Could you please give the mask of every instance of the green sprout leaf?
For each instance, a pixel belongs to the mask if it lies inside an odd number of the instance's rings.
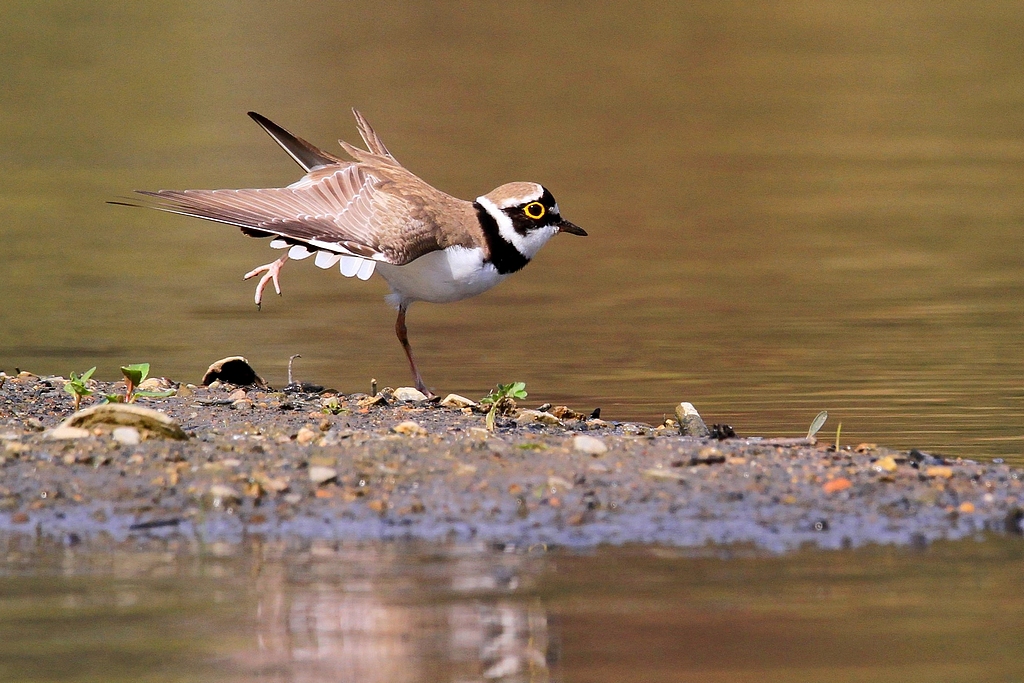
[[[86,384],[96,370],[95,366],[79,376],[75,373],[71,371],[69,380],[64,386],[64,391],[71,395],[74,400],[74,409],[77,413],[82,398],[86,396],[90,395],[94,392],[88,388]]]
[[[526,398],[528,395],[525,389],[526,385],[525,382],[514,382],[509,384],[498,384],[495,389],[491,390],[488,395],[481,399],[480,403],[484,405],[491,405],[490,409],[486,415],[485,424],[488,431],[494,431],[495,421],[500,403],[505,399],[513,400]]]
[[[809,428],[807,435],[808,439],[813,438],[825,423],[828,417],[827,411],[820,411],[812,422]]]
[[[126,390],[124,402],[132,402],[135,394],[135,388],[143,382],[147,378],[150,367],[150,363],[141,363],[124,366],[120,368],[125,378],[126,386]]]
[[[135,386],[137,386],[148,377],[150,366],[149,362],[124,366],[120,368],[125,378]]]

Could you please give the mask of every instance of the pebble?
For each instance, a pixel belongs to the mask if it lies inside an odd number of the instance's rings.
[[[598,438],[586,435],[578,435],[573,438],[573,449],[582,453],[597,456],[607,452],[608,448],[602,440]]]
[[[824,492],[829,494],[845,490],[851,488],[853,484],[850,480],[844,477],[840,477],[829,481],[824,484],[823,487]]]
[[[457,394],[449,393],[440,403],[441,406],[451,408],[456,408],[460,409],[465,408],[471,408],[477,405],[477,403],[467,398]]]
[[[46,432],[46,437],[55,440],[67,440],[85,438],[91,436],[91,432],[85,429],[76,427],[67,427],[59,426]]]
[[[235,401],[245,399],[247,395],[245,389],[238,389],[230,394],[229,393],[228,399]]]
[[[323,466],[311,466],[308,471],[309,478],[314,485],[319,486],[336,479],[338,474],[335,468]]]
[[[675,414],[679,423],[679,431],[681,435],[702,438],[710,437],[710,431],[696,409],[691,403],[685,402],[680,402],[675,409]]]
[[[312,442],[317,436],[316,432],[307,427],[303,427],[298,432],[296,436],[296,441],[300,444],[306,445]]]
[[[925,472],[926,476],[931,477],[949,479],[953,477],[953,468],[946,466],[931,466],[926,468]]]
[[[245,398],[234,400],[231,404],[232,409],[237,410],[244,411],[252,409],[254,405],[253,401],[249,399]]]
[[[241,495],[233,488],[229,486],[221,484],[214,484],[209,487],[208,492],[214,507],[241,502]]]
[[[415,388],[409,387],[400,387],[394,390],[394,397],[396,401],[411,402],[418,402],[427,400],[427,396]]]
[[[896,470],[898,466],[894,458],[890,456],[886,456],[876,461],[872,467],[879,471],[892,472]]]
[[[562,425],[561,420],[546,411],[530,410],[522,410],[516,418],[515,422],[519,425],[529,424],[534,422],[549,425]]]
[[[391,429],[396,433],[409,436],[424,436],[427,434],[427,430],[414,421],[403,421],[395,426]]]
[[[26,419],[25,418],[24,423],[26,427],[36,431],[42,431],[44,427],[43,423],[38,418],[30,417]]]
[[[135,427],[125,426],[114,428],[112,435],[113,439],[122,445],[131,446],[138,445],[141,441],[141,434]]]
[[[679,481],[684,480],[684,476],[674,471],[656,468],[652,468],[643,471],[642,474],[647,477],[658,480],[671,481]]]

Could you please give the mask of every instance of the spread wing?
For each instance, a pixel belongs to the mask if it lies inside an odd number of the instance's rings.
[[[404,265],[429,252],[469,239],[467,235],[442,236],[437,229],[441,221],[452,221],[471,210],[471,204],[438,191],[399,165],[364,118],[356,112],[360,132],[371,152],[342,143],[343,147],[356,161],[344,161],[317,148],[257,114],[252,116],[308,173],[297,182],[285,188],[138,191],[150,199],[144,205],[151,208],[237,226],[250,236],[275,238],[271,245],[278,248],[291,247],[290,256],[301,259],[316,253],[316,265],[327,268],[342,260],[342,273],[368,278],[374,268],[364,260]]]

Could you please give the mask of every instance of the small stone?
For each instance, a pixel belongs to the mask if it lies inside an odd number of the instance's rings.
[[[46,432],[45,436],[50,439],[57,440],[67,440],[91,437],[91,432],[85,429],[76,427],[65,427],[59,426]]]
[[[953,475],[953,468],[946,466],[931,466],[926,468],[925,473],[927,477],[950,479]]]
[[[358,407],[363,408],[379,405],[386,405],[387,399],[383,393],[379,393],[373,396],[368,396],[358,400],[357,405]]]
[[[840,477],[826,482],[822,487],[825,493],[829,494],[845,490],[851,488],[853,484],[850,480],[844,477]]]
[[[683,475],[673,471],[657,468],[653,468],[642,471],[642,475],[657,480],[670,481],[681,481],[685,478]]]
[[[183,398],[192,397],[195,393],[194,389],[195,389],[194,385],[188,384],[180,386],[177,390],[176,396]]]
[[[562,425],[562,422],[555,416],[545,411],[531,410],[521,410],[515,420],[517,424],[522,425],[533,423],[539,423],[547,425]]]
[[[679,423],[679,431],[681,435],[702,438],[710,437],[710,431],[693,405],[687,402],[680,402],[675,409],[675,414]]]
[[[260,473],[253,476],[254,481],[264,490],[273,493],[281,493],[286,492],[289,488],[289,484],[287,480],[283,478],[273,478],[268,475]]]
[[[208,494],[214,507],[218,507],[241,503],[241,495],[233,488],[229,486],[221,484],[213,484],[208,490]]]
[[[597,418],[590,418],[585,423],[588,429],[592,430],[601,429],[606,429],[612,427],[611,423],[601,419]]]
[[[138,445],[141,441],[141,434],[135,427],[127,426],[114,428],[112,435],[113,439],[122,445],[131,446]]]
[[[43,423],[38,418],[30,417],[26,419],[25,418],[24,423],[27,428],[37,431],[42,431],[44,427]]]
[[[5,445],[5,452],[15,454],[26,452],[30,451],[30,446],[27,444],[15,441],[8,441]]]
[[[894,458],[890,456],[886,456],[876,461],[872,466],[876,471],[892,472],[897,470],[898,466]]]
[[[557,489],[568,490],[574,487],[572,483],[561,477],[554,475],[548,476],[547,485],[549,489]]]
[[[309,477],[311,481],[314,485],[319,486],[337,479],[338,472],[335,468],[323,466],[311,466],[308,471]]]
[[[961,513],[969,514],[975,512],[975,505],[971,502],[964,502],[959,505],[958,510]]]
[[[467,408],[471,408],[477,405],[476,402],[457,394],[451,393],[446,396],[440,403],[441,407],[456,408],[460,409]]]
[[[310,443],[317,438],[317,434],[311,429],[307,427],[303,427],[298,432],[296,436],[296,440],[299,444],[306,445]]]
[[[166,378],[160,377],[149,377],[136,387],[138,390],[147,391],[167,391],[173,389],[173,383]]]
[[[410,436],[423,436],[427,435],[427,430],[414,421],[411,420],[402,422],[392,428],[392,431],[399,434]]]
[[[231,404],[232,409],[240,411],[246,411],[252,409],[254,405],[253,401],[249,399],[245,398],[240,398],[242,399],[234,400]]]
[[[556,417],[562,420],[577,419],[575,420],[583,419],[585,415],[577,412],[563,405],[559,405],[548,409],[547,412],[549,412]]]
[[[394,396],[395,400],[405,402],[418,402],[427,400],[427,396],[415,388],[409,387],[400,387],[394,390]]]
[[[12,515],[10,519],[12,523],[17,524],[24,524],[30,521],[29,515],[23,512],[17,512]]]
[[[607,452],[608,448],[602,440],[598,438],[586,435],[578,435],[573,438],[573,449],[582,453],[597,456]]]
[[[228,399],[234,401],[245,399],[247,395],[245,389],[238,389],[230,394],[229,393]]]

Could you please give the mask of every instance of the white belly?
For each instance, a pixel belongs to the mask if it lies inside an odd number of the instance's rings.
[[[393,293],[387,298],[392,305],[408,304],[414,301],[424,301],[436,303],[453,302],[480,294],[502,281],[506,276],[499,273],[491,263],[484,263],[482,249],[469,249],[455,246],[444,250],[431,252],[404,266],[396,266],[384,263],[377,263],[376,270],[389,284]]]

